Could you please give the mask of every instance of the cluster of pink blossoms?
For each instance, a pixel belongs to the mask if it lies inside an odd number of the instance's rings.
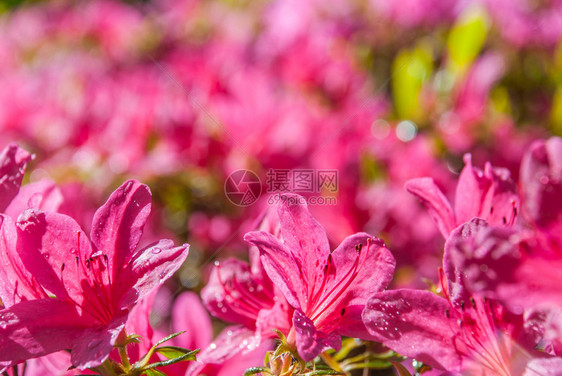
[[[279,0],[247,1],[209,0],[11,0],[0,3],[0,308],[0,372],[2,376],[84,375],[136,376],[325,375],[481,375],[562,376],[562,260],[562,127],[562,0]],[[232,204],[224,183],[238,170],[252,171],[261,181],[261,193],[250,206]],[[303,172],[314,182],[305,189],[290,179]],[[333,172],[331,185],[321,187],[320,172]]]
[[[461,373],[495,375],[559,375],[562,368],[562,308],[559,270],[562,250],[562,138],[535,142],[522,160],[519,186],[514,182],[507,170],[487,164],[483,170],[472,166],[470,155],[465,155],[466,164],[458,180],[454,209],[431,178],[410,179],[405,188],[423,202],[446,240],[439,286],[432,291],[416,289],[387,289],[393,278],[396,261],[382,240],[363,232],[346,237],[333,251],[326,233],[298,196],[287,195],[264,215],[259,231],[248,232],[244,237],[250,248],[250,265],[236,259],[217,261],[202,292],[203,303],[214,316],[238,325],[228,327],[211,343],[212,331],[209,319],[196,296],[188,292],[177,299],[173,311],[173,330],[187,331],[187,336],[172,336],[173,346],[163,347],[156,337],[168,335],[152,328],[148,318],[157,288],[175,273],[188,256],[189,245],[175,247],[172,240],[161,240],[143,247],[138,246],[152,205],[149,187],[131,179],[120,186],[94,214],[89,237],[73,218],[59,211],[63,195],[53,182],[45,180],[19,188],[31,154],[12,143],[1,154],[2,211],[0,226],[0,296],[3,308],[0,312],[0,365],[16,374],[22,361],[30,363],[28,373],[39,375],[55,363],[82,370],[87,369],[101,375],[153,375],[160,366],[170,374],[223,374],[261,364],[259,360],[272,346],[271,338],[282,340],[272,357],[290,356],[306,365],[319,356],[336,372],[345,372],[331,356],[342,348],[342,336],[378,342],[433,369]],[[180,360],[195,360],[195,353],[180,346],[202,349],[198,361],[184,366]],[[272,369],[256,368],[263,374],[272,374]],[[169,357],[168,361],[157,358],[155,352]]]

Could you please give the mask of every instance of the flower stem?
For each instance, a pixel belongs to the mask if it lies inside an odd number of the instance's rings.
[[[122,365],[126,372],[129,372],[131,368],[131,364],[130,364],[127,351],[127,334],[124,328],[121,333],[119,335],[116,342],[115,347],[117,347],[120,357]]]
[[[335,371],[343,373],[343,371],[338,362],[333,359],[331,355],[327,354],[329,353],[325,351],[326,352],[321,353],[320,356],[325,363]]]
[[[128,357],[126,346],[119,346],[118,349],[121,360],[123,366],[127,372],[129,371],[131,367]]]

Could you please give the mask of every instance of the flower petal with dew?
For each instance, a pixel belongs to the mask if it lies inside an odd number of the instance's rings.
[[[10,144],[0,152],[0,212],[4,212],[12,200],[17,194],[19,192],[25,169],[26,164],[33,158],[28,152],[14,144]]]
[[[414,290],[401,290],[384,292],[370,300],[363,314],[366,325],[375,338],[401,354],[420,360],[436,368],[453,371],[474,372],[479,370],[487,375],[519,375],[530,371],[539,358],[556,359],[535,350],[540,334],[532,326],[527,325],[525,316],[521,314],[513,314],[495,301],[485,299],[473,293],[466,284],[466,275],[459,265],[455,249],[471,245],[471,236],[484,226],[485,222],[479,218],[474,220],[454,230],[446,243],[444,259],[444,274],[442,278],[444,298],[429,292]]]
[[[72,364],[79,368],[95,367],[106,359],[125,323],[130,309],[136,302],[156,288],[179,268],[187,256],[188,244],[175,248],[170,240],[164,240],[140,250],[136,249],[147,217],[150,211],[150,192],[147,186],[133,180],[125,183],[115,191],[94,216],[91,241],[72,218],[61,214],[29,209],[21,215],[17,223],[17,243],[16,248],[23,263],[45,290],[56,297],[18,303],[3,312],[0,321],[0,360],[22,360],[47,354],[62,349],[72,349]],[[29,326],[34,320],[24,313],[29,312],[28,306],[36,306],[35,315],[52,315],[53,325],[47,323],[36,328]],[[38,342],[40,338],[51,336],[55,329],[62,334],[48,345]],[[34,328],[34,332],[23,333],[21,327]]]
[[[262,262],[265,270],[275,285],[282,291],[290,305],[295,309],[293,316],[293,327],[287,337],[290,344],[296,347],[303,360],[310,360],[326,349],[337,348],[340,344],[339,335],[346,335],[349,323],[353,323],[355,334],[362,331],[355,326],[360,320],[360,313],[368,298],[384,289],[391,281],[395,264],[394,259],[382,241],[364,233],[358,233],[347,238],[332,252],[325,232],[318,222],[313,218],[302,198],[296,195],[283,195],[278,206],[281,239],[265,232],[249,232],[244,239],[259,249]],[[367,331],[363,328],[363,337],[369,337]]]
[[[467,153],[464,157],[465,166],[460,174],[456,190],[454,211],[444,195],[431,178],[418,178],[410,180],[406,183],[405,188],[422,202],[428,209],[444,238],[446,239],[455,227],[475,217],[483,218],[495,225],[504,225],[511,226],[515,221],[519,208],[519,200],[516,190],[516,186],[511,178],[508,170],[502,168],[492,167],[491,163],[486,163],[484,170],[473,167],[471,155]]]

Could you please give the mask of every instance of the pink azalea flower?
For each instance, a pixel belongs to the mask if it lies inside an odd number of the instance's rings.
[[[186,292],[179,296],[174,304],[172,316],[174,332],[183,330],[187,332],[176,338],[176,345],[190,349],[202,348],[198,356],[198,362],[186,363],[180,363],[176,366],[188,365],[188,371],[180,374],[192,376],[199,375],[216,376],[237,375],[242,374],[248,368],[262,365],[265,352],[271,348],[271,343],[265,342],[246,352],[234,352],[231,358],[216,362],[213,354],[216,348],[224,346],[222,340],[228,340],[236,329],[228,326],[212,343],[212,328],[210,317],[201,304],[200,300],[194,293]]]
[[[56,211],[62,201],[62,195],[53,182],[45,180],[27,185],[20,189],[20,185],[22,180],[27,162],[33,157],[17,145],[11,144],[3,150],[0,156],[0,212],[5,213],[0,215],[0,292],[1,306],[7,308],[23,300],[48,297],[47,295],[34,278],[24,267],[16,251],[16,240],[17,236],[14,221],[21,212],[28,208],[35,208]]]
[[[554,369],[562,366],[562,358],[550,358],[544,353],[535,350],[540,333],[534,330],[525,320],[523,315],[512,314],[496,302],[484,299],[472,293],[466,288],[465,277],[455,258],[458,249],[468,248],[473,241],[471,237],[484,221],[476,219],[452,231],[445,248],[443,288],[444,298],[427,291],[404,289],[383,292],[373,297],[368,303],[363,315],[367,327],[374,338],[403,355],[414,358],[436,368],[457,372],[465,372],[484,375],[505,375],[560,374],[558,373],[540,373],[545,369]]]
[[[107,358],[124,326],[130,309],[137,301],[157,287],[177,270],[187,256],[188,245],[174,247],[172,240],[162,240],[143,249],[137,249],[144,225],[150,212],[151,195],[147,186],[133,180],[122,185],[94,215],[90,239],[73,219],[61,214],[30,209],[24,212],[17,221],[17,237],[16,250],[26,268],[52,297],[22,301],[0,312],[0,361],[19,361],[40,356],[64,349],[71,349],[72,364],[79,368],[96,367]]]
[[[143,341],[137,346],[142,346],[139,354],[145,353],[158,340],[168,335],[170,331],[174,333],[184,331],[186,332],[172,339],[168,344],[188,349],[203,349],[198,355],[196,362],[181,362],[166,366],[162,371],[171,376],[186,376],[205,375],[210,376],[237,375],[242,374],[247,368],[262,365],[265,352],[270,350],[271,344],[265,343],[246,353],[233,352],[229,358],[217,359],[215,355],[217,349],[223,349],[223,345],[232,349],[227,342],[237,328],[228,326],[212,343],[213,329],[210,318],[197,295],[192,292],[184,292],[176,298],[171,311],[171,321],[169,327],[161,326],[153,330],[148,320],[154,302],[159,301],[166,306],[172,306],[171,304],[166,304],[166,300],[171,298],[162,293],[155,299],[154,293],[143,299],[142,303],[135,306],[131,313],[126,328],[129,333],[142,333]],[[129,356],[131,360],[138,359],[137,354],[132,354],[129,348]],[[165,293],[166,289],[158,291]]]
[[[259,249],[261,262],[268,275],[294,309],[292,317],[292,327],[287,336],[289,344],[295,346],[303,360],[310,360],[325,350],[331,348],[338,349],[341,344],[339,336],[344,335],[362,338],[369,337],[360,316],[368,298],[383,290],[391,281],[395,265],[394,259],[382,241],[364,233],[359,233],[346,238],[335,251],[331,251],[325,231],[309,212],[307,206],[299,195],[282,195],[278,210],[280,225],[280,239],[267,232],[259,231],[247,233],[244,239]]]
[[[234,258],[217,261],[211,271],[209,281],[201,292],[203,302],[212,315],[228,322],[234,323],[239,325],[229,327],[222,337],[217,338],[216,351],[207,351],[205,355],[209,362],[218,362],[232,356],[236,352],[246,353],[267,340],[276,337],[276,333],[272,329],[278,330],[285,334],[290,332],[293,309],[288,303],[283,294],[273,283],[263,268],[257,248],[251,246],[249,254],[250,264]],[[275,211],[268,210],[258,229],[279,237],[279,220]]]
[[[511,178],[508,170],[501,168],[493,167],[488,162],[485,166],[484,171],[472,166],[471,155],[467,153],[464,157],[465,166],[460,174],[456,190],[454,209],[444,195],[431,178],[417,178],[408,181],[405,186],[407,190],[418,198],[427,208],[445,239],[447,238],[453,229],[475,217],[482,218],[495,225],[512,225],[515,221],[519,208],[519,201],[515,184]]]
[[[554,137],[546,141],[539,141],[532,145],[522,162],[521,169],[522,212],[531,229],[510,230],[498,228],[484,223],[471,236],[470,246],[456,249],[454,256],[459,264],[466,272],[466,278],[472,289],[480,291],[488,297],[497,299],[515,313],[531,309],[546,317],[544,339],[556,354],[562,354],[562,280],[560,273],[562,266],[562,207],[560,198],[562,194],[562,139]]]

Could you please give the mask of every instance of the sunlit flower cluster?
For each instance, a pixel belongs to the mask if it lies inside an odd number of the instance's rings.
[[[331,1],[267,0],[245,1],[213,0],[53,0],[31,1],[11,0],[0,4],[0,372],[2,376],[84,375],[127,376],[457,375],[562,376],[562,74],[562,1],[504,0],[339,0]]]

